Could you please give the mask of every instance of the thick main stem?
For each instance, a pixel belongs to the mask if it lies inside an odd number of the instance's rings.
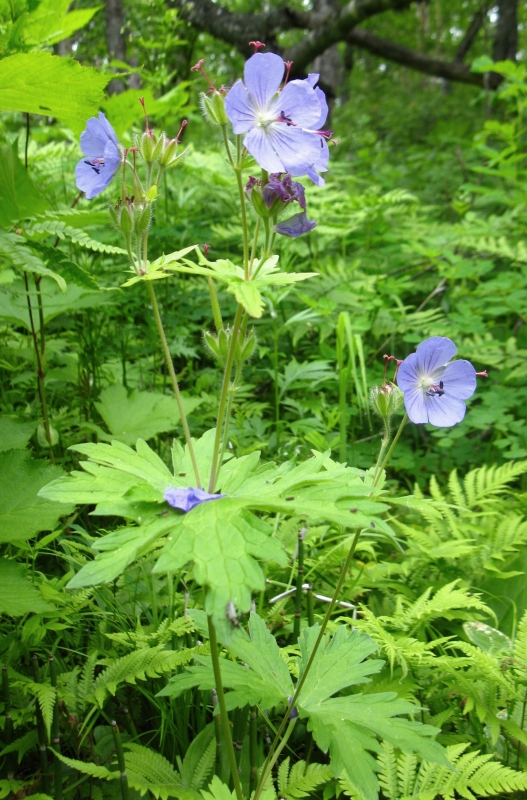
[[[264,764],[261,777],[252,800],[258,800],[264,787],[262,779],[268,769],[269,764],[270,764],[279,745],[280,740],[288,721],[290,710],[294,708],[312,665],[337,601],[344,582],[360,536],[361,531],[359,529],[355,535],[345,562],[341,571],[337,585],[331,601],[328,607],[316,641],[305,669],[297,684],[296,689],[288,710],[281,722]]]
[[[222,680],[216,632],[211,616],[209,614],[208,619],[208,629],[214,677],[219,708],[220,710],[220,720],[225,744],[227,748],[231,773],[237,800],[243,800],[242,790],[232,738],[229,720],[226,706]]]
[[[202,488],[200,476],[190,432],[177,379],[163,325],[153,285],[151,281],[144,281],[147,285],[156,323],[164,354],[168,371],[170,376],[180,415],[184,433],[194,473],[197,488]]]
[[[217,419],[211,471],[208,489],[209,494],[214,492],[218,473],[221,466],[219,462],[220,450],[222,439],[223,424],[225,416],[229,393],[230,381],[240,326],[244,309],[242,305],[238,304],[233,326],[229,350],[227,357],[219,403]]]

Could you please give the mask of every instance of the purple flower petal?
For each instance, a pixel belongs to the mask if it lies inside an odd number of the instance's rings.
[[[460,400],[465,400],[471,397],[475,390],[477,385],[475,368],[468,360],[458,360],[446,365],[441,375],[441,379],[444,385],[445,396],[456,398]]]
[[[317,161],[318,154],[318,138],[302,129],[280,125],[273,128],[267,135],[275,152],[284,165],[286,171],[296,177],[306,174],[306,170]]]
[[[274,229],[278,233],[293,238],[295,238],[308,232],[316,227],[317,223],[308,219],[305,211],[302,211],[292,216],[292,217],[285,221],[276,225]]]
[[[412,388],[404,392],[404,402],[406,411],[410,420],[416,424],[423,424],[428,422],[428,415],[425,400],[425,396],[421,389],[417,388]]]
[[[251,130],[257,123],[257,116],[255,107],[241,80],[238,80],[229,91],[225,99],[225,110],[232,124],[234,134],[244,134]]]
[[[295,126],[303,128],[312,128],[316,123],[320,116],[321,111],[320,107],[320,103],[314,90],[304,81],[296,80],[287,84],[273,103],[270,110],[271,114],[291,121]]]
[[[268,106],[270,102],[278,91],[283,77],[285,68],[283,60],[280,56],[270,53],[255,53],[245,64],[244,74],[245,84],[249,92],[254,98],[258,106],[261,108]]]
[[[168,487],[164,494],[164,499],[173,507],[185,512],[192,510],[196,506],[204,502],[212,500],[216,500],[226,496],[222,494],[211,494],[199,488],[191,487],[180,488]]]
[[[258,165],[269,172],[284,172],[288,171],[275,151],[270,136],[261,128],[254,127],[244,138],[244,145],[256,161]]]
[[[432,337],[425,340],[419,344],[416,350],[420,368],[424,373],[429,374],[438,368],[445,365],[457,353],[457,347],[448,337]]]
[[[419,361],[417,353],[412,353],[405,359],[399,367],[396,378],[398,386],[403,392],[409,391],[415,387],[419,379]]]
[[[462,421],[465,415],[466,408],[463,401],[452,397],[448,398],[445,403],[445,395],[442,397],[430,397],[426,396],[426,405],[429,423],[437,427],[450,427]]]
[[[328,116],[329,110],[325,95],[323,91],[320,88],[316,87],[315,92],[320,104],[321,112],[319,118],[314,126],[315,129],[319,129],[323,127],[326,121]]]
[[[91,199],[103,191],[111,181],[120,164],[120,153],[118,147],[116,134],[103,113],[99,112],[98,118],[92,117],[87,121],[86,130],[82,133],[80,138],[81,148],[85,156],[76,166],[76,183],[78,188],[85,193],[87,199]]]

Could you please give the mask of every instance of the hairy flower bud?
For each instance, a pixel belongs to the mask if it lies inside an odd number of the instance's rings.
[[[159,137],[150,129],[137,138],[137,144],[139,152],[142,157],[147,164],[154,163],[155,160],[153,156]]]
[[[379,387],[377,385],[370,390],[370,398],[371,404],[375,412],[379,414],[383,419],[390,418],[401,406],[403,399],[403,394],[396,385],[389,383]]]
[[[135,208],[133,199],[127,199],[124,201],[118,200],[116,204],[110,207],[110,215],[117,229],[121,231],[127,239],[128,239],[133,232],[135,225],[134,221],[135,217]]]
[[[228,124],[228,118],[225,110],[224,99],[224,95],[215,89],[210,95],[201,92],[200,98],[202,109],[205,116],[211,124],[224,125]]]
[[[135,215],[134,213],[135,221],[135,230],[140,235],[146,232],[150,224],[152,215],[152,204],[149,202],[140,202],[135,207]]]
[[[207,331],[204,332],[204,342],[213,355],[222,365],[226,362],[231,344],[232,336],[232,329],[228,328],[223,328],[215,335]],[[234,356],[236,362],[244,362],[250,359],[254,351],[256,344],[256,337],[253,330],[242,337],[241,332],[237,337]]]

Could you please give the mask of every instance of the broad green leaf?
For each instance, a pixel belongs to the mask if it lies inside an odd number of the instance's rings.
[[[49,502],[37,496],[38,491],[51,480],[61,474],[61,470],[42,461],[33,461],[25,451],[11,450],[0,454],[0,542],[16,543],[24,541],[41,531],[54,529],[60,518],[73,510],[72,506]]]
[[[173,572],[184,567],[189,561],[194,561],[194,574],[198,583],[207,587],[205,610],[213,615],[220,634],[229,635],[231,626],[226,615],[228,604],[232,603],[242,612],[249,611],[251,600],[251,591],[261,591],[265,586],[264,576],[258,560],[271,561],[284,565],[287,559],[281,543],[270,537],[272,527],[238,505],[238,501],[228,498],[202,503],[188,513],[180,516],[154,568],[153,573]]]
[[[65,122],[77,133],[81,131],[88,117],[97,113],[103,96],[103,90],[112,75],[104,75],[91,68],[82,66],[76,60],[52,55],[48,52],[29,52],[12,55],[0,60],[0,110],[17,111],[55,117]]]
[[[380,672],[384,664],[383,660],[365,660],[378,649],[378,645],[367,635],[357,631],[350,632],[346,626],[340,626],[327,646],[320,645],[305,682],[298,700],[299,707],[321,702],[347,686],[370,682],[369,675]],[[319,633],[319,625],[304,629],[299,641],[301,656],[299,662],[299,675],[302,677]]]
[[[94,560],[87,563],[67,584],[67,589],[72,589],[97,585],[110,582],[115,579],[137,558],[149,550],[152,545],[162,536],[173,529],[173,519],[164,517],[152,519],[143,525],[121,528],[95,541],[92,548],[101,552]]]
[[[39,613],[53,610],[53,606],[44,601],[39,591],[27,579],[27,569],[20,564],[0,557],[0,614],[4,613],[10,616],[19,616],[29,613]]]
[[[275,637],[268,631],[264,621],[254,611],[250,617],[248,636],[242,628],[235,630],[229,642],[229,652],[237,657],[242,663],[233,662],[229,659],[221,659],[221,672],[224,685],[231,689],[226,696],[227,707],[231,709],[248,705],[260,705],[265,708],[272,707],[286,701],[295,691],[288,668],[280,653]],[[198,656],[199,665],[187,667],[186,673],[175,676],[171,681],[159,694],[165,696],[178,696],[188,689],[196,686],[202,689],[212,689],[215,685],[211,658]]]
[[[24,449],[32,436],[37,426],[36,422],[24,422],[17,420],[12,420],[8,417],[4,416],[0,418],[0,453],[12,449]]]
[[[68,12],[71,0],[42,0],[37,8],[25,16],[19,31],[20,38],[28,45],[36,45],[43,48],[57,43],[68,37],[76,31],[87,25],[101,6]]]
[[[49,207],[49,203],[42,195],[18,157],[17,148],[17,141],[12,144],[7,144],[0,146],[0,226],[9,227],[12,220],[21,220],[43,212]]]
[[[98,436],[103,441],[117,440],[129,445],[134,444],[138,438],[148,440],[159,433],[174,430],[180,419],[178,404],[174,397],[158,393],[135,390],[129,392],[121,385],[117,384],[103,389],[99,401],[95,404],[111,435],[105,433],[99,429]],[[183,398],[185,414],[190,415],[201,402],[200,398]]]
[[[65,294],[60,290],[56,282],[44,277],[41,282],[41,289],[44,311],[44,321],[48,322],[64,313],[70,313],[88,308],[110,304],[114,302],[114,292],[91,291],[84,289],[77,285],[68,284]],[[17,325],[22,325],[29,331],[30,327],[24,281],[16,280],[11,285],[8,290],[0,291],[0,317],[8,320]],[[33,307],[37,308],[37,294],[32,280],[29,293]],[[35,328],[39,329],[39,322],[38,313],[34,317]],[[33,258],[34,254],[25,247]]]

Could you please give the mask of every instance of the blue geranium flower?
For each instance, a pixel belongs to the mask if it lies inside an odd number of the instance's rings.
[[[410,354],[400,365],[397,374],[397,383],[403,394],[406,411],[410,420],[415,423],[429,423],[438,427],[450,427],[462,421],[466,410],[464,401],[472,396],[476,388],[476,373],[475,369],[469,361],[463,360],[450,361],[457,352],[457,346],[447,337],[431,337],[420,343],[415,353]]]
[[[76,184],[79,190],[83,191],[87,199],[92,199],[103,191],[109,184],[113,178],[119,166],[121,158],[117,138],[115,132],[103,113],[99,111],[98,118],[92,116],[87,122],[85,131],[81,134],[80,141],[81,149],[85,157],[79,161],[76,167]]]
[[[328,154],[325,139],[326,132],[316,130],[327,114],[327,106],[323,92],[313,87],[319,77],[313,74],[307,80],[293,80],[280,89],[286,66],[281,56],[270,53],[256,53],[245,63],[244,76],[245,83],[238,79],[225,98],[225,109],[235,134],[245,134],[244,145],[262,168],[271,173],[289,173],[293,176],[308,175],[317,185],[324,186],[324,181],[318,173],[327,169]]]
[[[164,499],[173,507],[185,512],[192,510],[196,506],[204,502],[221,498],[227,496],[222,494],[210,494],[202,489],[192,487],[180,488],[168,487],[164,494]]]

